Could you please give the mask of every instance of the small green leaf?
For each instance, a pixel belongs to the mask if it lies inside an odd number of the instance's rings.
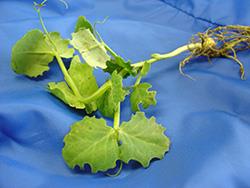
[[[116,162],[119,158],[119,152],[117,140],[117,135],[113,128],[107,126],[104,119],[98,119],[94,117],[85,117],[84,119],[72,125],[70,132],[65,136],[64,141],[65,145],[62,152],[64,158],[67,164],[70,168],[74,168],[76,166],[83,168],[85,164],[89,164],[93,173],[100,171],[105,171],[116,166]]]
[[[119,141],[121,142],[120,149],[120,159],[126,163],[127,163],[131,160],[135,160],[139,162],[143,167],[148,167],[151,159],[156,158],[163,159],[164,155],[169,149],[170,142],[169,138],[164,135],[165,128],[155,122],[154,116],[149,119],[145,117],[144,113],[138,111],[131,119],[129,122],[123,122],[120,127],[119,132]]]
[[[82,57],[86,62],[88,64],[92,67],[99,67],[103,69],[107,68],[106,63],[109,59],[110,61],[110,58],[107,53],[105,48],[102,43],[99,42],[91,32],[89,29],[83,29],[85,30],[80,30],[77,32],[72,34],[72,38],[71,43],[74,47],[76,49],[79,51]]]
[[[92,33],[94,34],[94,30],[90,22],[83,16],[79,16],[75,27],[75,32],[77,32],[82,29],[89,29],[91,32]]]
[[[69,40],[64,40],[60,37],[59,33],[50,33],[52,39],[55,44],[55,47],[48,40],[44,33],[36,29],[37,30],[32,30],[25,34],[14,46],[12,50],[12,61],[11,59],[12,69],[17,73],[26,75],[30,77],[36,77],[43,74],[44,72],[49,70],[49,64],[53,59],[55,52],[54,47],[58,52],[61,57],[69,58],[73,56],[74,50],[68,48]]]
[[[69,74],[76,85],[77,88],[81,95],[81,97],[77,96],[75,96],[73,92],[68,86],[65,82],[53,83],[55,82],[49,83],[49,91],[60,99],[65,103],[72,107],[74,107],[78,109],[82,109],[86,108],[87,113],[91,113],[97,109],[96,101],[89,104],[85,104],[82,102],[82,98],[88,97],[96,91],[98,90],[98,86],[96,82],[96,80],[93,74],[93,68],[86,64],[81,63],[79,58],[78,56],[74,56],[71,62],[71,64],[69,70],[68,69]]]
[[[85,104],[78,98],[74,95],[72,91],[65,82],[61,82],[55,83],[56,82],[51,82],[49,83],[48,84],[48,88],[53,95],[54,95],[61,100],[66,104],[67,104],[71,107],[73,107],[77,109],[83,109],[85,108]]]
[[[140,73],[142,77],[145,77],[148,73],[151,67],[151,64],[147,63],[144,63],[142,69],[141,68],[141,73]]]
[[[111,119],[114,115],[115,110],[116,111],[118,103],[123,101],[124,100],[127,93],[127,91],[123,89],[122,78],[116,71],[112,73],[111,78],[112,85],[110,89],[104,93],[104,94],[102,97],[98,99],[97,104],[98,108],[102,114],[103,115],[107,117],[111,117]]]
[[[125,62],[125,60],[119,56],[115,56],[117,57],[113,57],[115,58],[110,60],[106,63],[108,68],[104,69],[104,71],[109,73],[111,74],[115,71],[119,72],[118,73],[123,70],[124,71],[126,72],[124,77],[131,75],[135,76],[136,75],[136,71],[131,65],[129,61],[127,62]]]
[[[149,107],[151,105],[156,105],[156,98],[155,100],[156,91],[148,91],[148,89],[152,87],[149,83],[141,83],[134,87],[132,92],[130,96],[130,100],[132,111],[140,111],[139,105],[142,104],[142,107],[145,109]]]

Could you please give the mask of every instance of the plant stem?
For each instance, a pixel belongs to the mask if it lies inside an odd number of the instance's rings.
[[[82,98],[82,102],[86,104],[88,104],[94,101],[104,94],[111,86],[112,85],[110,80],[108,81],[104,84],[94,93],[90,96],[85,98]]]
[[[142,74],[139,74],[134,85],[134,87],[135,87],[140,84],[142,76],[140,75]]]
[[[39,18],[40,22],[45,33],[48,39],[52,45],[54,49],[53,50],[55,56],[62,72],[64,76],[64,78],[67,83],[72,90],[75,95],[77,96],[81,96],[78,89],[75,84],[68,72],[57,50],[57,48],[55,44],[51,38],[46,28],[41,15],[40,10],[40,9],[35,10],[37,11]]]
[[[54,54],[56,58],[60,68],[64,76],[64,78],[67,83],[72,90],[75,95],[79,97],[81,96],[81,95],[79,91],[71,77],[68,73],[68,72],[61,58],[57,52],[54,53]]]
[[[102,43],[107,51],[111,52],[110,53],[113,57],[117,57],[118,56],[108,45],[104,42],[102,42]]]
[[[137,63],[132,64],[132,66],[137,68],[141,67],[146,63],[152,64],[153,63],[161,60],[170,58],[178,55],[186,51],[191,50],[198,48],[201,48],[202,44],[200,43],[190,43],[192,44],[185,45],[174,50],[174,51],[164,54],[153,54],[151,55],[151,59],[145,60],[146,61],[141,61]]]
[[[120,103],[118,103],[116,113],[115,111],[114,118],[114,122],[113,126],[115,130],[118,130],[120,123]]]

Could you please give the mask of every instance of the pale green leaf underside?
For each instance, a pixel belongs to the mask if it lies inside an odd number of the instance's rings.
[[[170,142],[169,138],[164,135],[165,128],[155,122],[154,116],[149,119],[145,117],[144,113],[138,111],[132,118],[129,122],[123,122],[120,127],[119,132],[119,139],[122,143],[120,147],[120,159],[126,163],[127,163],[131,160],[135,160],[139,162],[143,167],[149,166],[151,159],[156,158],[163,159],[164,155],[169,149]]]
[[[74,107],[78,109],[83,109],[86,107],[87,112],[90,113],[96,110],[97,108],[96,103],[94,102],[90,104],[86,104],[86,105],[82,102],[82,98],[88,97],[96,91],[98,90],[98,86],[96,82],[96,80],[93,74],[93,68],[86,64],[81,63],[79,57],[75,55],[73,59],[72,59],[70,67],[68,71],[78,90],[81,95],[81,97],[77,96],[75,96],[73,92],[68,86],[65,82],[53,83],[55,82],[49,83],[49,91],[60,99],[65,103],[72,107]]]
[[[122,78],[116,71],[112,73],[111,78],[112,85],[110,89],[104,93],[102,97],[98,99],[97,104],[98,108],[102,114],[103,115],[107,117],[111,117],[111,119],[114,115],[115,110],[116,111],[118,103],[123,101],[124,100],[127,93],[123,88],[122,79]]]
[[[111,127],[107,126],[105,120],[101,119],[98,119],[94,117],[85,117],[84,119],[76,123],[71,127],[71,131],[67,134],[64,140],[65,145],[62,152],[64,158],[66,162],[70,168],[74,168],[76,166],[83,168],[84,164],[89,164],[93,173],[100,171],[105,171],[116,166],[116,162],[119,158],[119,151],[115,131]]]
[[[12,68],[16,73],[26,75],[30,77],[36,77],[43,74],[44,72],[49,70],[48,64],[52,61],[54,56],[54,52],[51,44],[43,33],[39,30],[35,29],[30,31],[23,36],[14,46],[12,50],[12,58],[11,62]],[[63,57],[69,58],[73,56],[74,50],[68,48],[69,41],[62,39],[58,33],[52,32],[54,33],[50,33],[52,39],[55,43],[60,56]]]
[[[130,100],[132,111],[138,111],[140,110],[139,105],[142,104],[142,107],[145,109],[149,107],[151,105],[156,105],[156,98],[155,100],[156,91],[148,91],[152,86],[148,83],[142,83],[134,87],[132,92],[130,96]]]
[[[72,34],[72,38],[71,43],[74,47],[74,48],[78,50],[83,58],[86,62],[88,64],[93,67],[99,67],[103,69],[107,68],[106,67],[106,62],[111,59],[110,58],[106,51],[105,47],[99,42],[91,32],[89,29],[82,29]]]

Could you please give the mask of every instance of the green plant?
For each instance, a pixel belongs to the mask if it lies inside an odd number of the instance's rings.
[[[99,109],[104,117],[114,118],[113,127],[107,125],[105,120],[101,118],[91,117],[86,117],[82,120],[73,124],[69,133],[65,136],[64,141],[65,145],[62,152],[64,158],[69,167],[73,168],[76,166],[83,168],[85,164],[89,164],[93,173],[100,171],[105,171],[116,166],[117,161],[121,161],[127,163],[131,160],[136,160],[144,167],[148,167],[151,159],[156,158],[162,159],[165,153],[169,148],[170,141],[164,134],[165,128],[156,123],[154,116],[148,119],[143,112],[140,112],[139,104],[144,108],[157,104],[155,98],[156,92],[147,90],[152,86],[148,83],[141,83],[141,78],[147,74],[150,68],[150,64],[144,63],[139,66],[133,66],[115,53],[102,39],[85,17],[81,16],[79,17],[71,40],[62,39],[59,33],[55,32],[48,32],[41,16],[40,11],[46,1],[35,5],[44,32],[37,29],[30,31],[14,45],[12,52],[12,68],[17,73],[32,77],[42,76],[44,72],[49,70],[49,64],[55,57],[64,76],[64,81],[56,83],[52,82],[48,83],[48,90],[55,96],[71,107],[78,109],[84,109],[89,114]],[[136,113],[132,117],[130,121],[120,123],[120,103],[131,93],[130,98],[132,109]],[[110,73],[110,78],[99,88],[92,70],[94,66],[102,69],[106,72]],[[127,76],[138,77],[134,85],[128,87],[124,87],[122,82]],[[62,58],[72,58],[69,69],[66,69]],[[82,63],[78,55],[74,55],[76,49],[86,63]]]
[[[210,29],[203,33],[199,33],[192,38],[191,43],[181,47],[167,54],[152,54],[151,59],[131,64],[115,53],[102,39],[98,33],[92,26],[85,17],[80,16],[77,21],[74,32],[71,40],[61,38],[59,32],[48,32],[46,28],[40,13],[41,9],[45,4],[46,0],[39,4],[35,3],[35,9],[37,12],[44,32],[37,29],[30,31],[21,38],[14,46],[12,50],[12,69],[17,73],[32,77],[42,76],[44,72],[49,70],[49,64],[55,57],[64,76],[64,80],[58,83],[52,82],[48,83],[48,89],[52,94],[71,107],[78,109],[84,109],[88,115],[99,110],[103,116],[115,119],[112,127],[107,125],[103,118],[90,117],[86,116],[83,120],[77,122],[72,125],[71,129],[64,139],[65,144],[62,153],[65,160],[70,168],[77,166],[83,168],[85,164],[89,164],[93,173],[100,171],[104,171],[116,167],[117,161],[121,161],[118,174],[122,168],[122,162],[127,163],[131,160],[137,161],[144,167],[148,167],[152,158],[162,159],[164,155],[169,149],[170,141],[168,137],[164,134],[165,128],[156,122],[154,116],[148,119],[142,111],[140,107],[145,109],[152,105],[156,105],[156,91],[149,90],[152,86],[148,83],[140,81],[148,74],[152,63],[165,59],[173,57],[185,51],[190,51],[190,55],[181,62],[179,66],[180,72],[184,75],[182,68],[192,59],[196,57],[203,56],[208,58],[217,57],[226,57],[235,60],[240,66],[241,78],[244,79],[244,67],[237,57],[236,52],[242,50],[248,49],[250,42],[249,38],[250,30],[248,26],[227,26]],[[131,110],[135,113],[128,122],[124,122],[120,123],[120,104],[130,95]],[[97,67],[110,74],[109,79],[99,88],[92,70]],[[134,84],[128,87],[123,86],[123,78],[132,77],[136,78]],[[72,58],[69,69],[67,71],[62,58]],[[77,50],[86,63],[82,63],[76,52]]]

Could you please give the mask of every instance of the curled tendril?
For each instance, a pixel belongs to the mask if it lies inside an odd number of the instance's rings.
[[[243,65],[238,58],[237,53],[239,51],[245,50],[250,48],[250,26],[232,25],[226,26],[220,26],[213,29],[209,29],[202,33],[198,33],[192,37],[190,43],[200,43],[202,44],[200,48],[190,49],[191,54],[184,59],[179,65],[179,70],[183,75],[187,76],[182,69],[188,62],[194,58],[201,57],[207,57],[210,62],[210,58],[219,57],[225,57],[233,60],[240,66],[240,71],[241,79],[244,79],[245,73]]]
[[[120,174],[123,167],[123,163],[121,162],[120,161],[119,167],[116,173],[114,174],[106,173],[107,176],[111,177],[115,177],[119,175]]]
[[[96,28],[97,24],[103,24],[107,21],[109,17],[107,16],[101,21],[96,21],[93,26],[94,32],[97,37],[98,37],[99,41],[104,42],[97,30]]]
[[[45,6],[46,6],[47,0],[43,0],[41,3],[33,2],[34,7],[36,11],[38,11]],[[64,0],[58,0],[66,7],[64,8],[68,9],[68,7],[69,7],[67,2]]]
[[[64,0],[59,0],[63,5],[64,3],[65,9],[69,9],[67,8],[69,7],[67,2]]]

